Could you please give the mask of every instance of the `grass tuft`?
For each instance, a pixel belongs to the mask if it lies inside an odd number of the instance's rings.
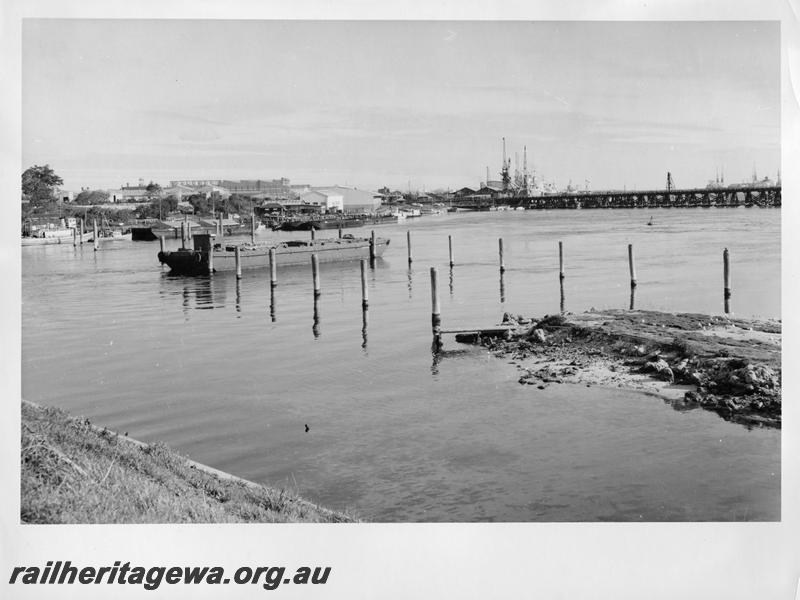
[[[329,510],[315,505],[286,490],[276,490],[234,478],[229,479],[197,467],[162,443],[142,445],[107,430],[93,427],[88,420],[75,419],[56,409],[22,402],[21,484],[21,521],[27,523],[214,523],[237,522],[352,522],[357,520],[353,515]]]

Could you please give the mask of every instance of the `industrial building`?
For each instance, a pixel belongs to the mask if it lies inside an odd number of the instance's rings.
[[[342,194],[328,190],[311,190],[300,195],[299,199],[301,203],[311,205],[318,206],[326,211],[344,211],[344,199]]]
[[[381,198],[379,194],[354,188],[339,186],[312,188],[312,191],[320,192],[328,196],[340,196],[342,199],[343,212],[348,213],[374,213],[381,205]]]

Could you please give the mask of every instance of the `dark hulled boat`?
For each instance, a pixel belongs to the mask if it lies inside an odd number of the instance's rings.
[[[358,238],[348,235],[338,238],[310,240],[299,240],[276,243],[227,243],[213,244],[213,237],[210,233],[194,235],[194,249],[183,248],[176,250],[158,252],[158,258],[161,263],[169,266],[172,272],[180,274],[205,274],[220,271],[234,271],[236,267],[236,249],[239,249],[241,269],[269,268],[270,264],[270,250],[274,248],[277,266],[310,264],[312,254],[317,254],[319,262],[334,262],[364,259],[370,257],[371,238]],[[380,257],[391,241],[384,238],[375,238],[374,257]]]
[[[300,221],[296,220],[285,221],[276,228],[285,231],[308,231],[312,229],[318,230],[329,229],[360,227],[364,225],[365,221],[360,218],[339,218],[337,219],[317,219]]]

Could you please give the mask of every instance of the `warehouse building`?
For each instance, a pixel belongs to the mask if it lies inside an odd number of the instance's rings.
[[[301,203],[311,205],[318,206],[326,211],[343,211],[344,207],[342,194],[328,190],[311,190],[300,195],[299,199]]]
[[[382,202],[379,194],[354,188],[339,186],[331,186],[329,187],[315,188],[311,191],[320,192],[329,196],[340,196],[342,199],[343,212],[348,213],[375,213],[380,207]]]

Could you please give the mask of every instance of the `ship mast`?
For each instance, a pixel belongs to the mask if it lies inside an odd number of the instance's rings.
[[[523,187],[524,185],[523,194],[524,196],[528,196],[529,177],[528,173],[527,164],[527,148],[528,147],[524,146],[523,157]]]
[[[509,186],[510,180],[509,171],[510,161],[507,161],[506,156],[506,150],[505,139],[503,136],[502,140],[503,144],[503,166],[501,171],[502,187],[503,191],[507,191]]]

